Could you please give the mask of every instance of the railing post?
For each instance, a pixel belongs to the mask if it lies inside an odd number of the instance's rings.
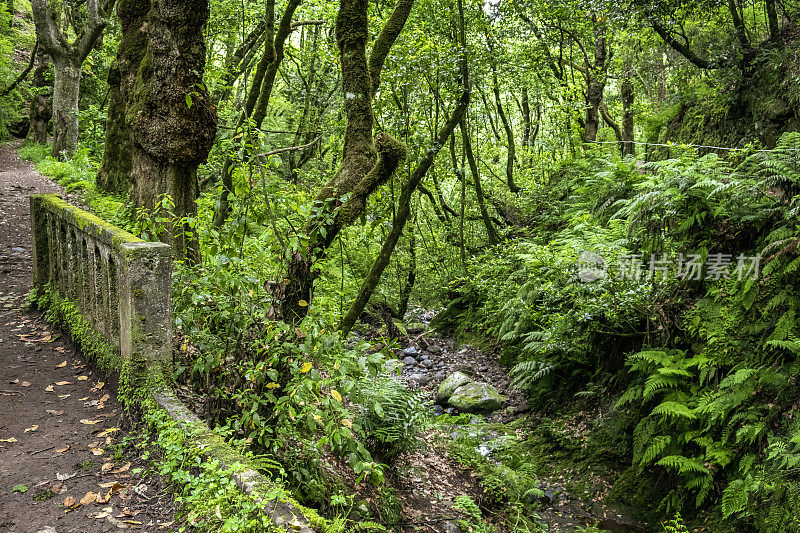
[[[46,213],[42,207],[43,198],[39,195],[32,195],[30,198],[30,208],[32,239],[33,243],[32,249],[33,261],[33,287],[37,290],[43,290],[50,277],[50,272],[49,231]]]
[[[171,275],[172,255],[170,246],[162,243],[131,242],[122,244],[122,258],[119,294],[120,326],[120,350],[123,361],[129,361],[133,366],[135,375],[157,376],[171,370],[172,359],[171,352],[172,331],[171,310]]]

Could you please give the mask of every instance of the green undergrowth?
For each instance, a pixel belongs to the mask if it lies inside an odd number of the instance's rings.
[[[633,160],[594,156],[572,162],[553,173],[547,188],[550,208],[534,214],[531,235],[508,246],[492,248],[469,264],[466,274],[451,285],[451,301],[436,323],[461,335],[483,335],[499,343],[515,384],[528,392],[532,406],[553,420],[584,407],[613,413],[590,425],[585,450],[574,450],[576,460],[587,465],[601,456],[621,473],[609,499],[636,508],[642,517],[660,521],[680,512],[688,523],[704,522],[759,531],[799,531],[800,485],[796,469],[800,462],[800,429],[796,420],[800,380],[798,253],[800,173],[800,134],[785,134],[774,151],[742,153],[725,159],[675,147],[672,159],[649,163],[640,169]],[[675,276],[679,254],[694,255],[707,266],[698,279]],[[669,276],[647,270],[651,258],[676,258]],[[727,272],[707,279],[714,254],[727,254]],[[641,266],[636,275],[624,275],[635,258]],[[748,273],[751,258],[760,256],[758,272]]]

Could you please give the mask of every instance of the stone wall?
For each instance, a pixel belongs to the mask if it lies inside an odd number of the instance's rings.
[[[48,288],[74,304],[83,316],[118,352],[122,366],[129,363],[135,375],[151,375],[151,371],[162,372],[171,366],[171,249],[167,244],[145,242],[89,213],[66,203],[57,195],[32,195],[30,199],[34,260],[34,288],[40,291]]]

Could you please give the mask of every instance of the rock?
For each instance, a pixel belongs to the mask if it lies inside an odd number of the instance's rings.
[[[429,360],[425,360],[421,361],[420,365],[426,368],[430,368],[434,366],[432,362]]]
[[[450,521],[447,521],[442,524],[442,528],[443,533],[462,533],[462,529],[455,523]]]
[[[437,372],[435,376],[435,379],[441,381],[445,379],[447,375],[447,373],[445,370],[441,370]]]
[[[416,347],[412,346],[409,346],[402,351],[406,355],[415,355],[419,353]]]
[[[416,359],[410,356],[406,356],[403,360],[403,363],[407,365],[412,365],[416,364]]]
[[[462,386],[472,382],[472,378],[461,372],[456,372],[448,376],[440,385],[436,397],[436,401],[442,403],[447,401],[452,396],[456,389]]]
[[[424,361],[430,360],[430,357],[428,355],[424,354],[422,354],[419,359],[423,360]]]
[[[488,367],[486,366],[480,366],[478,370],[480,372],[486,372],[488,369]]]
[[[434,404],[433,407],[433,411],[435,416],[438,416],[444,413],[444,411],[443,407],[437,404]]]
[[[486,383],[478,382],[470,382],[459,387],[455,390],[448,400],[448,404],[458,409],[459,411],[475,413],[496,411],[502,407],[506,400],[493,386]]]
[[[433,344],[429,346],[428,351],[433,354],[438,354],[442,352],[442,348],[437,345]]]
[[[432,379],[431,375],[420,373],[414,373],[409,376],[409,380],[415,382],[420,386],[424,386],[428,384]]]

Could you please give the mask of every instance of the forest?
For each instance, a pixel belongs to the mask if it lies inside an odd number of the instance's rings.
[[[548,532],[800,532],[800,3],[790,0],[336,0],[4,0],[0,5],[0,138],[95,215],[148,241],[160,241],[172,247],[172,385],[186,405],[312,516],[317,531]],[[194,466],[170,467],[168,452],[151,459],[153,472],[168,477],[182,531],[272,531],[274,527],[259,510],[202,486]]]

